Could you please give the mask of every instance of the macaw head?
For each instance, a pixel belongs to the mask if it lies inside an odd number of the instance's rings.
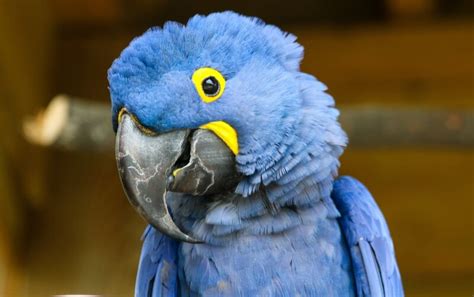
[[[269,185],[279,173],[273,170],[289,152],[288,148],[293,145],[296,132],[308,107],[319,103],[306,100],[305,74],[298,72],[303,51],[295,37],[257,19],[242,16],[232,12],[224,12],[192,17],[186,25],[169,22],[161,28],[152,28],[134,40],[130,44],[113,63],[108,73],[113,112],[113,125],[117,134],[116,155],[123,186],[130,201],[149,222],[161,231],[180,240],[196,242],[194,238],[182,232],[174,223],[168,211],[166,200],[167,191],[185,192],[199,197],[232,190],[244,196],[250,195],[262,185]],[[321,108],[320,120],[315,116],[313,126],[324,126],[327,121],[336,121],[334,111]],[[324,86],[311,77],[311,81],[322,93]],[[323,97],[319,104],[324,107],[331,104]],[[324,143],[326,135],[320,135],[319,142]]]

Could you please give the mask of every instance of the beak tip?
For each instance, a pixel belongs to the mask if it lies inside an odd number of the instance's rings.
[[[169,237],[179,241],[196,244],[200,244],[204,243],[204,241],[182,232],[173,222],[171,226],[170,227],[169,223],[165,223],[161,221],[151,221],[150,224],[157,230],[163,234]]]

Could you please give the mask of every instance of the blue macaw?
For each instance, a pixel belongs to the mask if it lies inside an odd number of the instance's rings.
[[[117,135],[116,156],[123,187],[130,201],[151,225],[146,228],[136,283],[135,296],[403,296],[403,290],[392,241],[385,219],[368,190],[357,179],[347,176],[337,178],[339,159],[347,143],[347,137],[337,121],[339,113],[325,85],[312,76],[300,71],[303,49],[294,36],[256,18],[246,17],[233,12],[193,16],[185,25],[169,21],[161,28],[153,28],[134,40],[113,63],[108,73],[113,115],[113,124]]]

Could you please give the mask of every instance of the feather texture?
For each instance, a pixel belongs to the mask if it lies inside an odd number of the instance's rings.
[[[351,251],[352,260],[357,288],[358,296],[375,296],[398,297],[403,296],[403,289],[399,270],[396,262],[393,244],[386,222],[380,210],[373,199],[371,195],[363,185],[352,177],[341,177],[335,183],[334,190],[332,196],[342,215],[340,219],[341,226]]]
[[[178,243],[170,238],[159,233],[152,227],[148,225],[142,237],[144,241],[140,258],[135,291],[135,296],[144,297],[153,297],[157,296],[170,297],[174,297],[178,296],[177,252],[178,247]]]

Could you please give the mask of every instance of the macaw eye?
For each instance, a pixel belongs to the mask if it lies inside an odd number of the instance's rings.
[[[217,95],[218,92],[220,88],[219,83],[215,77],[211,76],[207,78],[202,82],[202,88],[204,92],[207,96],[212,96],[210,97]]]
[[[196,70],[193,75],[192,80],[198,93],[203,101],[207,103],[210,103],[218,99],[223,93],[225,86],[226,81],[222,74],[218,71],[212,68],[204,67]]]

